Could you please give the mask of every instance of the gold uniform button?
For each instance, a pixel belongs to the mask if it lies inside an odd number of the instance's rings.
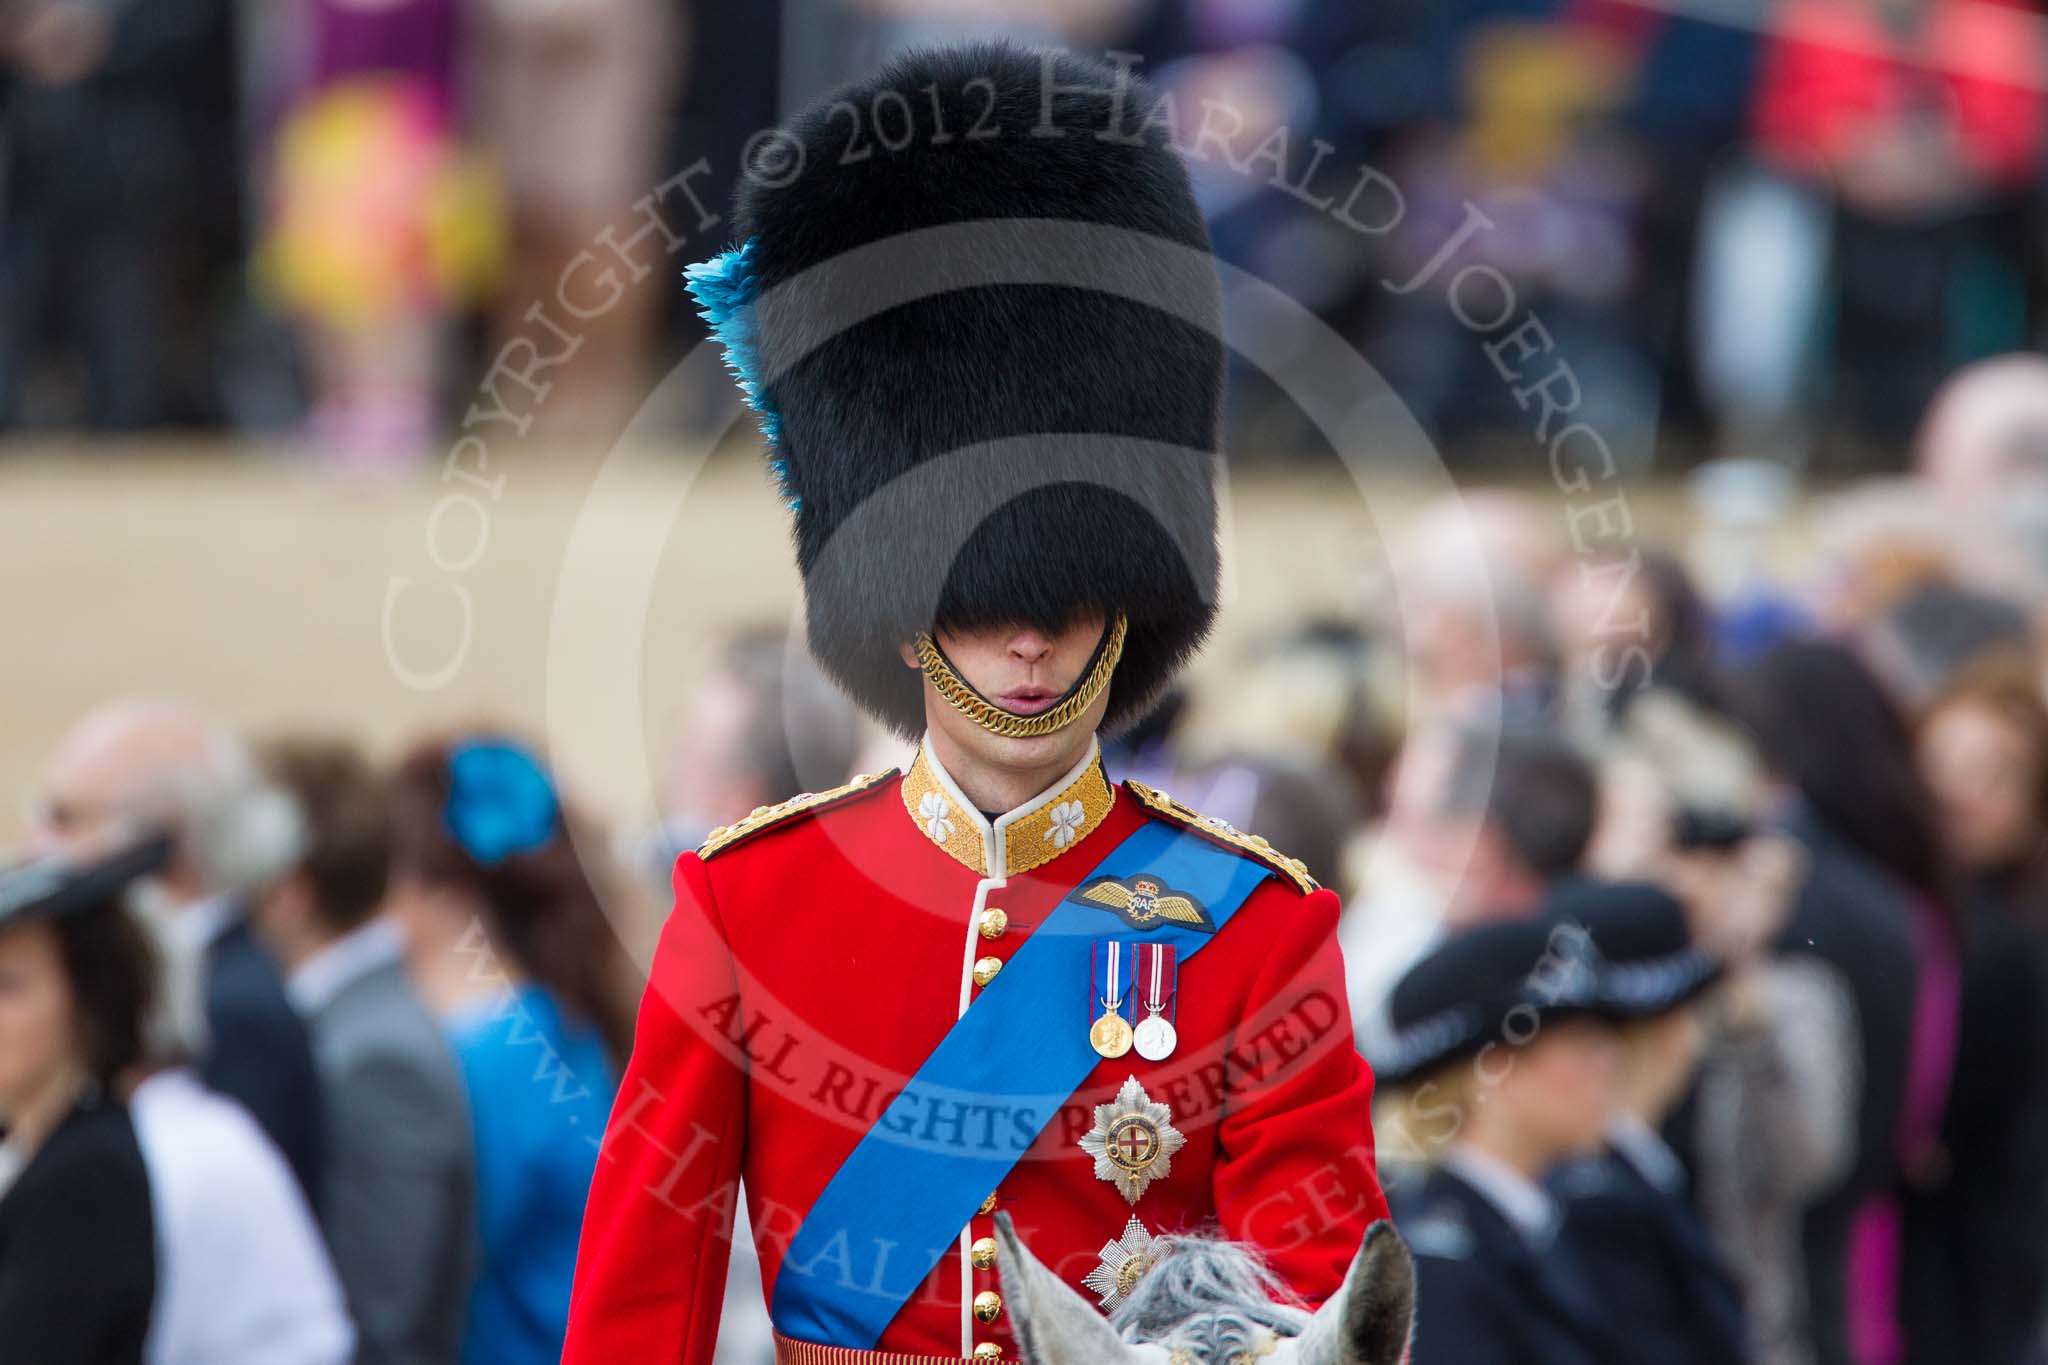
[[[994,1291],[984,1291],[977,1294],[973,1301],[972,1309],[975,1319],[985,1325],[994,1323],[1001,1315],[1003,1304],[1001,1296]]]
[[[1006,931],[1009,921],[1006,912],[998,908],[989,908],[983,913],[978,931],[984,939],[993,940],[1000,938]]]
[[[973,1350],[973,1358],[977,1360],[1000,1360],[1002,1356],[1002,1348],[998,1344],[990,1342],[977,1343]]]
[[[974,1241],[970,1249],[970,1257],[973,1267],[980,1269],[988,1269],[994,1266],[997,1258],[997,1244],[994,1238],[984,1237]]]
[[[982,1203],[978,1211],[980,1215],[985,1216],[993,1213],[997,1206],[998,1200],[996,1192],[991,1192]]]
[[[1000,959],[991,956],[978,959],[973,966],[972,973],[976,985],[985,987],[995,978],[1004,965]]]

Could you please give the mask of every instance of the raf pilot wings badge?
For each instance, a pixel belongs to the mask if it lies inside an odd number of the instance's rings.
[[[1124,876],[1103,876],[1092,879],[1071,893],[1068,899],[1074,903],[1103,909],[1116,914],[1131,928],[1145,932],[1169,924],[1181,925],[1201,932],[1214,933],[1216,926],[1204,907],[1193,897],[1167,888],[1158,878],[1144,874]]]

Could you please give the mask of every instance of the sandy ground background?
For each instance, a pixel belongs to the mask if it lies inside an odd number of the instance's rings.
[[[5,608],[5,711],[0,713],[0,827],[15,832],[48,749],[71,720],[101,700],[138,691],[180,694],[255,735],[306,729],[354,734],[383,756],[424,731],[485,720],[514,726],[549,742],[571,790],[600,815],[629,815],[642,801],[688,690],[726,629],[761,622],[797,624],[798,597],[783,511],[755,457],[744,451],[625,450],[603,460],[533,456],[493,466],[494,492],[428,468],[404,479],[350,483],[273,452],[169,444],[130,448],[0,447],[0,606]],[[1205,670],[1308,612],[1344,609],[1382,571],[1382,543],[1416,507],[1421,489],[1378,480],[1363,488],[1339,466],[1241,468],[1224,498],[1225,605]],[[1668,488],[1628,489],[1643,528],[1674,527],[1677,500]]]

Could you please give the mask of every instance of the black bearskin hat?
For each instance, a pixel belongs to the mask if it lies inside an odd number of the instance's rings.
[[[811,649],[823,667],[879,718],[907,735],[924,727],[920,674],[904,665],[898,647],[921,631],[1023,621],[1055,629],[1089,608],[1129,619],[1124,654],[1110,686],[1106,725],[1134,721],[1199,646],[1213,622],[1217,582],[1215,470],[1223,363],[1217,279],[1205,229],[1155,94],[1127,70],[1075,55],[980,43],[911,53],[802,111],[756,156],[737,198],[738,249],[690,274],[757,410],[792,507]]]

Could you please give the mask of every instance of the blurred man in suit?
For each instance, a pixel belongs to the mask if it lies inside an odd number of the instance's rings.
[[[453,1361],[459,1352],[468,1289],[475,1265],[475,1181],[467,1104],[454,1060],[404,972],[402,939],[395,923],[378,912],[387,887],[394,838],[385,792],[361,756],[343,744],[295,741],[269,750],[265,764],[302,813],[309,838],[297,867],[274,886],[255,914],[258,927],[288,966],[287,991],[308,1020],[327,1101],[328,1177],[324,1203],[327,1234],[359,1333],[358,1365],[418,1365]]]
[[[1592,766],[1551,726],[1457,724],[1432,726],[1411,735],[1399,758],[1405,790],[1387,824],[1391,871],[1378,874],[1341,923],[1338,936],[1348,955],[1347,984],[1362,1046],[1370,1051],[1387,1041],[1389,996],[1402,974],[1449,936],[1480,923],[1535,917],[1550,887],[1580,871],[1594,836],[1599,814],[1599,783]]]
[[[165,828],[177,839],[174,859],[146,889],[152,901],[203,959],[206,1043],[198,1065],[203,1084],[243,1105],[285,1156],[302,1189],[318,1203],[321,1159],[320,1095],[305,1026],[287,1001],[277,967],[245,922],[249,900],[290,865],[303,835],[291,803],[261,777],[243,744],[179,701],[133,697],[110,703],[86,715],[59,744],[46,769],[34,837],[43,849],[89,852],[138,828]]]

